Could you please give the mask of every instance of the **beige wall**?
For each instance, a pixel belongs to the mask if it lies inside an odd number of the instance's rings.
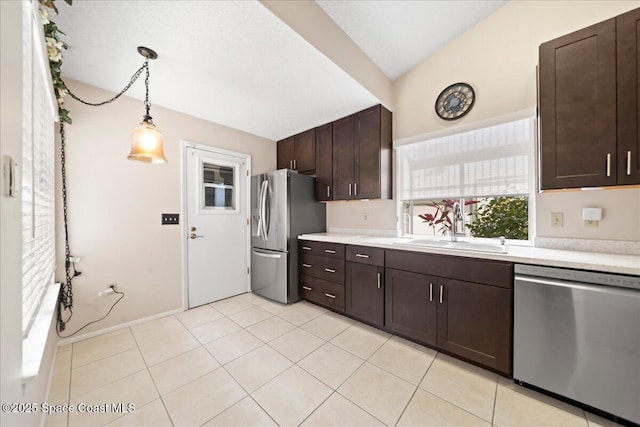
[[[124,97],[113,103],[102,107],[88,107],[69,99],[67,103],[74,123],[66,127],[67,171],[69,202],[69,227],[72,255],[81,257],[80,269],[83,274],[74,280],[74,314],[67,331],[74,331],[80,326],[106,312],[116,296],[97,296],[109,283],[116,282],[126,295],[108,318],[85,329],[84,333],[131,321],[182,307],[181,226],[160,225],[161,213],[181,213],[181,222],[185,215],[181,211],[181,139],[252,155],[252,174],[275,169],[276,145],[273,141],[152,105],[151,113],[158,128],[164,136],[167,165],[150,165],[126,160],[130,145],[130,133],[141,119],[145,109],[141,101]],[[114,94],[69,80],[70,87],[75,94],[86,100],[105,100]],[[62,216],[58,215],[58,279],[63,280],[63,253]]]
[[[411,137],[458,125],[482,120],[534,107],[536,103],[535,71],[538,46],[543,42],[614,16],[640,6],[639,1],[511,1],[395,81],[393,85],[395,108],[393,114],[394,140]],[[540,236],[564,237],[611,240],[640,240],[640,222],[637,218],[640,210],[640,189],[550,193],[537,194],[536,199],[536,227]],[[442,88],[459,81],[468,82],[474,87],[477,97],[474,107],[466,117],[451,123],[438,119],[434,111],[435,100]],[[333,202],[328,207],[328,227],[372,228],[361,219],[370,207],[359,202]],[[585,228],[577,212],[588,206],[601,206],[607,210],[599,228]],[[383,202],[382,215],[376,223],[380,228],[395,229],[395,211],[389,205],[394,202]],[[549,212],[565,212],[564,228],[549,228]]]
[[[1,240],[0,265],[0,402],[5,403],[32,402],[41,403],[45,401],[57,338],[52,324],[49,331],[43,357],[37,377],[27,383],[23,393],[22,370],[22,268],[21,199],[20,194],[14,198],[5,197],[3,191],[0,195],[0,236]],[[22,2],[13,2],[1,1],[0,6],[1,29],[0,44],[1,60],[0,83],[1,101],[0,142],[0,159],[6,155],[10,156],[19,164],[17,172],[21,174],[22,142],[22,128],[24,124],[22,114],[22,76],[23,58],[22,33],[23,17]],[[3,410],[0,414],[0,426],[39,425],[42,419],[42,413],[8,413]],[[0,176],[0,188],[4,188],[4,175]]]

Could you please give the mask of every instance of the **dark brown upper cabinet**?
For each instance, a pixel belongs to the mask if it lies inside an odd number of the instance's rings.
[[[640,7],[617,17],[616,21],[617,29],[617,108],[618,122],[618,184],[640,184],[640,69],[638,65],[640,61]]]
[[[380,104],[342,119],[333,122],[333,195],[332,200],[369,199],[386,199],[391,198],[391,158],[392,154],[391,113]]]
[[[315,144],[316,152],[316,200],[323,201],[328,201],[333,199],[333,170],[332,143],[333,127],[331,122],[320,127],[316,128],[316,140]]]
[[[277,142],[277,169],[291,169],[302,173],[313,174],[316,168],[316,138],[315,129],[312,129]]]
[[[541,190],[554,189],[605,186],[640,183],[640,165],[638,161],[639,81],[638,66],[639,8],[623,15],[591,26],[542,44],[539,53],[539,99],[541,126],[540,150]]]

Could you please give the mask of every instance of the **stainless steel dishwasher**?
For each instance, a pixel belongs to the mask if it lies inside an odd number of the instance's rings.
[[[634,423],[640,423],[640,277],[527,265],[515,265],[514,310],[514,379],[571,399]]]

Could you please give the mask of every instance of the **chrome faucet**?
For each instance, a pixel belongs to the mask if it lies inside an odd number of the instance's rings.
[[[453,216],[452,225],[450,233],[452,242],[457,242],[457,237],[461,237],[465,236],[464,229],[464,220],[461,206],[459,202],[455,202],[453,205]]]

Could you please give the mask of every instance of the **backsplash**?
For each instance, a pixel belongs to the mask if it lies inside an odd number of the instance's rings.
[[[574,239],[564,238],[542,237],[536,237],[534,240],[534,246],[542,248],[569,250],[587,252],[594,252],[612,254],[635,255],[640,255],[640,242],[634,241],[595,240],[591,239]]]

